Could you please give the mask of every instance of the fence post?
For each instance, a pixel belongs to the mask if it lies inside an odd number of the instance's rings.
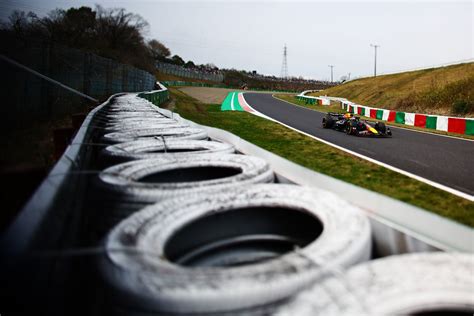
[[[128,69],[126,65],[122,65],[122,91],[128,92],[129,91],[128,86]]]
[[[51,93],[52,93],[51,89],[49,85],[46,81],[41,81],[41,97],[40,108],[33,111],[29,110],[33,113],[37,112],[42,119],[49,117],[51,117],[52,111]],[[42,46],[43,50],[42,67],[41,71],[47,76],[51,76],[51,71],[50,67],[51,63],[51,56],[52,46],[49,42],[44,42]],[[44,111],[41,109],[43,107]]]
[[[106,78],[105,93],[106,95],[110,95],[111,93],[111,87],[112,79],[111,77],[112,73],[111,68],[112,61],[108,59],[106,61]]]
[[[86,52],[85,54],[84,52],[83,65],[83,93],[87,95],[90,95],[91,87],[91,58],[90,54]]]

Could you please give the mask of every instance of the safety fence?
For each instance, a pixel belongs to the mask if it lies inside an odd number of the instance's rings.
[[[202,87],[206,87],[225,88],[229,88],[229,86],[222,84],[214,84],[197,82],[177,81],[162,81],[163,85],[167,87],[172,86],[185,86]]]
[[[203,80],[218,82],[222,82],[224,79],[224,74],[219,71],[212,72],[208,72],[196,69],[186,68],[181,66],[160,62],[156,62],[156,66],[157,70],[163,73],[177,76],[181,77],[188,78]]]
[[[182,86],[203,87],[223,88],[232,89],[240,89],[240,87],[221,84],[217,84],[201,83],[197,82],[177,81],[160,81],[162,82],[164,86],[168,87],[177,86]],[[290,90],[279,90],[275,89],[271,90],[256,88],[247,89],[250,91],[260,91],[273,92],[294,93],[298,91]]]
[[[45,76],[96,99],[102,100],[113,93],[122,92],[152,90],[156,81],[153,75],[145,71],[104,58],[91,53],[58,45],[54,43],[37,40],[8,39],[8,43],[0,48],[0,52],[11,59]],[[74,113],[86,111],[91,104],[88,100],[76,95],[65,89],[46,80],[4,61],[0,61],[2,77],[2,88],[0,95],[3,102],[0,112],[4,122],[3,127],[22,126],[31,122],[41,120],[46,121]]]

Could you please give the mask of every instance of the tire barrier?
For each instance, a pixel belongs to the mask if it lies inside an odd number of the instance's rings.
[[[119,120],[131,118],[164,118],[164,117],[161,113],[157,112],[123,112],[121,113],[116,113],[108,114],[104,117],[109,120]]]
[[[267,311],[277,306],[280,302],[323,277],[326,267],[339,266],[346,267],[369,259],[371,251],[370,223],[360,210],[326,191],[281,184],[264,184],[249,186],[242,184],[232,190],[189,196],[177,195],[177,199],[171,199],[148,207],[126,219],[113,229],[105,241],[106,254],[101,262],[101,270],[115,300],[112,305],[122,304],[131,310],[154,314],[199,314],[246,311],[242,314],[249,314],[249,309],[266,306]],[[119,251],[125,248],[131,251]]]
[[[119,119],[117,118],[107,119],[108,122],[104,122],[105,127],[106,126],[111,126],[119,124],[135,124],[143,122],[154,122],[161,123],[170,122],[177,123],[177,121],[163,116],[150,116],[152,117],[147,116],[143,117],[144,116],[138,117],[127,117]]]
[[[158,110],[148,107],[133,107],[129,106],[127,107],[123,107],[111,108],[107,109],[107,112],[113,114],[133,112],[134,113],[156,113],[157,111]]]
[[[112,164],[121,163],[136,160],[158,158],[171,155],[176,156],[210,154],[231,154],[235,152],[234,146],[229,144],[215,141],[191,140],[173,140],[152,139],[148,140],[142,140],[108,146],[101,152],[102,160]]]
[[[191,139],[200,140],[208,138],[207,133],[203,129],[195,128],[150,128],[148,129],[132,130],[120,132],[116,132],[110,133],[103,135],[102,140],[105,143],[114,144],[121,143],[143,139],[158,138],[163,138],[168,139],[168,138],[185,140],[183,139]]]
[[[179,196],[189,196],[199,194],[208,191],[213,191],[226,189],[230,190],[258,183],[265,183],[274,181],[274,175],[266,162],[259,158],[241,155],[186,155],[140,160],[124,163],[107,168],[100,173],[98,187],[99,192],[97,200],[94,204],[97,209],[98,234],[100,235],[124,218],[132,214],[145,206],[167,199]]]
[[[189,125],[177,122],[173,120],[143,120],[142,122],[126,123],[121,123],[109,124],[103,128],[103,133],[122,132],[128,131],[132,130],[149,129],[159,128],[157,129],[170,128],[189,128]]]
[[[345,273],[326,280],[301,293],[290,303],[279,310],[277,315],[396,315],[472,315],[474,311],[474,280],[473,276],[474,258],[473,254],[449,253],[421,253],[389,257],[372,261],[352,268]]]
[[[363,212],[337,196],[322,190],[284,184],[271,183],[275,176],[268,163],[259,158],[231,153],[235,150],[231,145],[209,141],[205,130],[192,127],[176,127],[176,124],[192,124],[133,95],[122,95],[111,99],[89,115],[68,149],[9,232],[2,251],[10,261],[6,273],[5,292],[12,293],[5,301],[12,306],[7,312],[25,308],[27,314],[65,315],[72,305],[80,314],[93,314],[105,309],[104,314],[127,315],[243,315],[262,316],[276,313],[302,315],[307,311],[322,314],[382,314],[386,312],[423,314],[426,305],[434,312],[471,311],[472,303],[466,299],[465,290],[472,287],[472,271],[453,261],[438,259],[431,269],[428,265],[417,266],[415,260],[384,259],[350,268],[371,258],[371,227]],[[167,90],[139,94],[155,103],[167,99]],[[224,132],[222,137],[245,151],[252,145]],[[26,271],[16,260],[18,252],[31,268]],[[103,170],[100,165],[109,166],[114,158],[118,164]],[[292,181],[280,173],[276,181]],[[431,279],[439,283],[426,290]],[[401,281],[400,291],[390,288]],[[278,166],[264,150],[262,155]],[[36,250],[38,263],[31,261]],[[115,145],[104,146],[104,139]],[[307,176],[299,171],[292,175]]]
[[[163,157],[129,162],[110,167],[102,171],[99,175],[99,180],[105,189],[118,197],[127,197],[139,203],[148,204],[179,195],[186,195],[198,193],[213,188],[221,189],[266,182],[274,181],[273,173],[268,165],[263,159],[249,156],[229,154],[227,155],[216,155],[210,156],[204,155]]]

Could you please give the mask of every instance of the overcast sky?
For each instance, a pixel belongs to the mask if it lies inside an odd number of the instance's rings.
[[[330,79],[330,65],[334,65],[334,80],[351,72],[351,77],[373,74],[374,52],[371,43],[380,45],[378,52],[377,73],[385,73],[435,65],[474,58],[473,22],[474,16],[474,6],[472,1],[343,1],[210,1],[104,0],[0,0],[0,18],[4,19],[15,9],[34,12],[43,16],[52,9],[85,6],[93,6],[97,3],[105,7],[122,7],[143,17],[150,25],[147,37],[159,39],[174,53],[186,60],[192,60],[196,63],[213,63],[219,67],[253,70],[266,74],[280,75],[282,64],[284,44],[288,47],[288,75],[320,79]]]

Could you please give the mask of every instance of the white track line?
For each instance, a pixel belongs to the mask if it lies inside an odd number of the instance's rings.
[[[255,113],[249,112],[251,113],[265,118],[275,122],[293,130],[326,144],[338,149],[346,152],[360,158],[381,166],[409,177],[450,193],[468,200],[474,203],[474,196],[457,190],[441,184],[422,177],[392,166],[382,162],[350,150],[315,136],[299,130],[259,112],[250,106],[243,95],[243,99],[247,106],[252,109]]]
[[[236,92],[232,93],[231,100],[231,110],[234,111],[235,110],[234,105],[234,99],[235,93]]]
[[[472,142],[474,142],[474,139],[473,139],[458,137],[450,135],[446,135],[435,133],[428,131],[423,131],[415,129],[393,125],[388,122],[387,122],[390,127],[390,128],[401,129],[413,132],[415,132],[432,135],[437,136],[450,138],[458,140],[462,140]],[[272,93],[272,97],[277,100],[296,106],[304,109],[321,113],[325,113],[324,112],[309,108],[296,104],[290,102],[279,98],[274,96]],[[370,119],[370,118],[360,116],[364,119]]]

